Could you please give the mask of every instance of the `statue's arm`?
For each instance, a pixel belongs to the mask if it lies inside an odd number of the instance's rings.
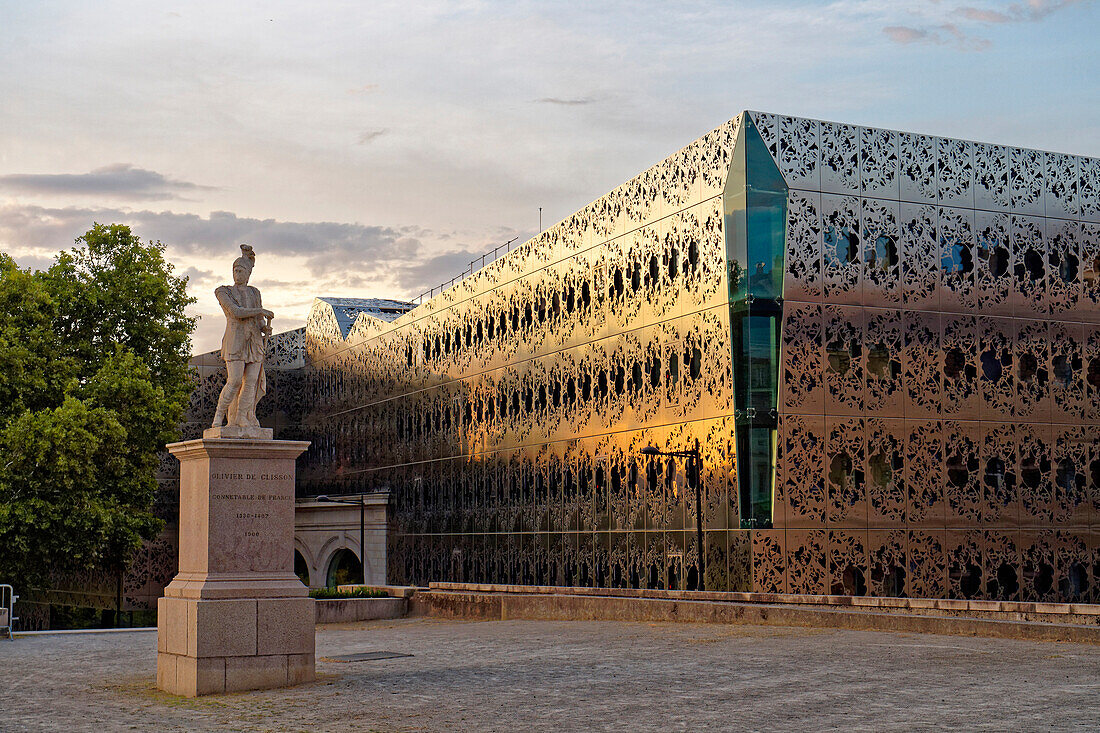
[[[267,322],[261,321],[261,329],[264,334],[268,335],[272,334],[271,322],[274,317],[274,313],[262,307],[262,299],[259,290],[255,288],[256,300],[259,307],[261,314],[266,321]]]
[[[232,298],[229,293],[227,288],[220,287],[215,290],[216,297],[224,309],[234,318],[243,320],[252,317],[265,314],[265,310],[261,307],[251,308],[239,306]]]
[[[267,321],[267,325],[270,326],[270,322],[274,317],[274,313],[266,308],[263,308],[261,295],[259,290],[253,287],[256,297],[256,301],[258,305],[260,313]]]

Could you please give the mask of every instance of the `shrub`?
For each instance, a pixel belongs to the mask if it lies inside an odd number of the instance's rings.
[[[320,599],[366,598],[373,598],[388,597],[388,593],[382,590],[362,587],[358,587],[351,590],[340,590],[334,587],[324,587],[310,590],[309,594],[311,598]]]

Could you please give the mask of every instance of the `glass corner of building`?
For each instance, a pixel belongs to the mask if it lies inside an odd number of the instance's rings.
[[[741,529],[763,529],[771,527],[777,447],[778,403],[787,195],[787,186],[751,118],[747,113],[738,133],[723,196],[734,386],[736,468]]]

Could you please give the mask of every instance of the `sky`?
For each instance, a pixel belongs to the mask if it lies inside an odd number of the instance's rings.
[[[0,0],[0,248],[24,267],[43,268],[95,222],[129,224],[142,239],[159,241],[197,300],[194,352],[216,349],[224,326],[212,289],[231,280],[230,266],[244,241],[258,252],[252,283],[260,288],[278,331],[302,325],[314,296],[411,298],[461,272],[474,257],[515,237],[521,242],[548,227],[747,108],[1100,157],[1100,11],[1095,0],[923,0],[571,2],[407,1],[211,2]]]

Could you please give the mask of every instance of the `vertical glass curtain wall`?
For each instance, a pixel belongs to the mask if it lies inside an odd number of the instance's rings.
[[[723,196],[729,291],[731,338],[734,373],[735,432],[738,488],[740,499],[740,526],[744,529],[771,527],[778,419],[778,386],[787,192],[786,184],[751,119],[747,114],[739,132]]]

